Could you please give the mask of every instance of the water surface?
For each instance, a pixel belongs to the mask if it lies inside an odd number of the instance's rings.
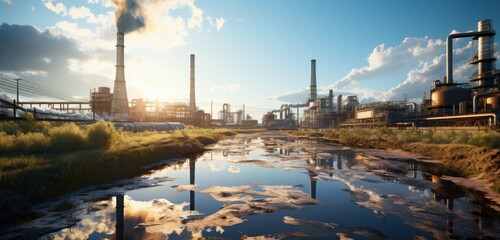
[[[124,237],[129,239],[148,238],[184,239],[194,237],[211,237],[233,239],[250,237],[321,239],[349,238],[360,239],[430,239],[480,237],[500,238],[500,223],[493,217],[498,215],[480,195],[474,196],[463,189],[438,177],[448,171],[437,166],[420,164],[414,161],[391,161],[374,159],[366,161],[351,150],[341,146],[313,140],[299,140],[276,136],[263,137],[240,137],[221,141],[204,154],[196,158],[179,160],[174,164],[154,171],[139,181],[156,183],[130,189],[122,188],[113,195],[100,200],[82,201],[84,208],[68,213],[67,219],[75,219],[71,226],[50,234],[46,237],[61,239],[69,236],[73,238],[112,239]]]

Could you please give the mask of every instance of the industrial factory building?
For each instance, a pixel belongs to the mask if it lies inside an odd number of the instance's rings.
[[[124,69],[124,33],[117,33],[117,42],[116,75],[114,85],[114,90],[111,94],[109,87],[99,87],[97,91],[94,89],[90,94],[90,105],[93,112],[102,118],[111,120],[117,122],[121,121],[130,122],[180,122],[186,124],[202,127],[207,127],[211,126],[211,115],[196,107],[195,94],[195,54],[190,54],[190,94],[189,103],[181,102],[162,102],[145,100],[141,98],[128,101]]]
[[[310,60],[310,81],[308,98],[302,103],[284,104],[278,109],[269,112],[262,117],[262,125],[270,129],[323,128],[364,127],[398,127],[455,126],[476,126],[490,129],[499,127],[500,105],[500,71],[495,69],[494,37],[496,33],[493,29],[491,20],[479,21],[477,31],[451,34],[446,39],[446,75],[443,80],[435,80],[431,83],[429,100],[424,92],[421,103],[405,101],[386,101],[360,104],[355,95],[347,96],[344,100],[342,95],[334,96],[334,89],[329,90],[327,96],[319,97],[317,93],[316,72],[316,59]],[[213,119],[212,115],[197,108],[195,89],[195,54],[190,54],[190,87],[189,102],[163,102],[134,99],[128,102],[124,70],[124,34],[117,33],[117,53],[116,76],[112,93],[108,87],[100,87],[90,93],[90,104],[94,112],[102,117],[116,121],[155,122],[176,122],[203,127],[256,127],[258,122],[249,118],[245,113],[244,104],[242,110],[232,111],[230,105],[226,103],[218,113],[218,119]],[[453,40],[458,38],[470,38],[477,43],[469,63],[475,66],[476,70],[470,79],[463,79],[462,83],[458,83],[453,76]]]
[[[496,129],[500,127],[499,119],[500,113],[500,71],[495,69],[495,62],[494,37],[496,33],[493,29],[491,20],[478,21],[478,28],[476,32],[454,33],[448,36],[446,44],[446,75],[443,80],[434,80],[430,89],[430,100],[424,93],[421,103],[402,101],[386,101],[363,104],[359,104],[356,96],[348,96],[345,100],[339,95],[335,104],[333,90],[330,90],[328,95],[322,98],[317,97],[316,74],[316,60],[311,60],[311,73],[308,99],[303,103],[289,105],[285,104],[279,109],[269,112],[263,116],[263,125],[270,129],[310,128],[372,127],[403,127],[410,126],[414,127],[437,126],[471,126],[489,129]],[[453,40],[459,38],[471,38],[477,42],[477,48],[469,63],[476,66],[476,70],[466,83],[455,83],[453,76]],[[299,108],[303,108],[303,119],[299,121]],[[296,110],[294,115],[291,109]]]

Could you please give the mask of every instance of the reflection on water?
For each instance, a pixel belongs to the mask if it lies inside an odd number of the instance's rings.
[[[92,203],[97,206],[77,216],[80,220],[75,226],[50,234],[50,238],[56,239],[81,237],[93,239],[112,238],[120,239],[157,238],[227,238],[231,239],[245,237],[328,239],[332,237],[362,239],[433,239],[475,237],[500,237],[499,222],[493,216],[499,216],[480,195],[474,196],[438,176],[445,170],[413,161],[390,161],[379,159],[368,161],[357,160],[356,153],[342,147],[305,139],[297,140],[280,137],[231,139],[220,142],[203,155],[157,171],[146,177],[150,179],[165,177],[174,180],[155,186],[131,190],[107,200]]]
[[[115,235],[116,239],[123,239],[124,237],[124,195],[120,194],[116,196],[116,223],[115,228],[116,226],[116,231]]]

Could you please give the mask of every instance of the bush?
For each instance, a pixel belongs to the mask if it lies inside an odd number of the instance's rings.
[[[112,124],[107,123],[103,121],[96,122],[98,123],[87,126],[87,145],[91,148],[102,149],[106,149],[110,147],[118,137],[118,133]]]
[[[13,144],[11,147],[13,147],[18,150],[15,152],[26,153],[39,153],[45,151],[50,145],[50,143],[47,138],[43,133],[39,133],[33,132],[35,133],[21,133],[17,135]]]
[[[83,149],[85,149],[86,137],[83,131],[74,123],[66,123],[59,127],[54,128],[49,130],[49,136],[52,149],[60,151],[73,151]]]

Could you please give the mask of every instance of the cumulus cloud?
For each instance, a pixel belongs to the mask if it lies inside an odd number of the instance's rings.
[[[43,3],[46,8],[52,11],[57,14],[61,14],[64,16],[68,15],[67,14],[67,11],[65,6],[64,4],[60,2],[56,2],[53,0],[44,0]]]
[[[331,84],[324,86],[318,88],[318,92],[326,94],[329,89],[333,89],[335,94],[349,95],[354,94],[363,102],[394,100],[400,100],[404,99],[406,94],[407,99],[420,99],[423,93],[428,91],[433,80],[442,79],[445,74],[445,42],[440,39],[431,39],[428,37],[416,38],[418,37],[407,37],[399,45],[392,47],[386,47],[384,43],[376,46],[367,58],[368,65],[359,68],[353,69],[344,76]],[[465,42],[456,45],[453,52],[454,56],[454,79],[462,83],[466,82],[474,71],[474,66],[468,64],[473,45],[471,41]],[[401,79],[399,83],[385,91],[378,91],[362,87],[371,82],[378,81],[382,78],[392,79],[402,71],[407,73],[406,77]],[[308,93],[308,89],[289,92],[270,98],[277,101],[290,103],[303,102],[307,99]]]
[[[10,25],[5,23],[0,26],[0,52],[2,52],[2,58],[0,58],[0,70],[18,71],[39,70],[45,70],[53,64],[61,64],[53,67],[58,68],[65,65],[66,60],[71,58],[76,59],[80,59],[84,57],[75,44],[66,38],[53,36],[49,31],[42,32],[34,27],[25,25]]]
[[[355,82],[362,81],[396,72],[416,63],[427,61],[433,56],[444,49],[444,43],[441,39],[435,40],[427,38],[429,37],[418,38],[410,37],[404,39],[399,46],[386,48],[384,43],[374,48],[372,52],[368,57],[368,65],[357,69],[353,69],[345,76],[334,83],[328,88],[339,89],[345,88]]]
[[[424,92],[428,92],[431,84],[433,80],[442,79],[445,73],[446,55],[442,53],[427,61],[423,62],[409,71],[405,80],[401,83],[390,89],[384,96],[389,100],[403,100],[405,93],[409,99],[419,98]],[[457,48],[453,50],[454,70],[453,74],[454,76],[455,82],[465,83],[467,81],[474,71],[474,66],[469,64],[468,61],[471,56],[472,43],[470,41],[466,46]]]
[[[225,19],[223,17],[219,17],[221,18],[216,19],[216,25],[217,31],[221,31],[220,30],[223,26],[225,22]]]
[[[28,79],[47,86],[54,86],[70,95],[81,96],[88,91],[82,92],[81,89],[89,89],[96,86],[94,84],[103,80],[103,77],[98,77],[90,72],[80,72],[76,73],[71,70],[71,63],[75,61],[85,62],[91,60],[87,54],[79,50],[78,45],[70,39],[52,34],[49,30],[43,32],[32,26],[22,25],[11,25],[3,23],[0,27],[0,52],[2,52],[2,58],[0,58],[0,71],[11,72],[23,79]]]
[[[69,10],[69,16],[74,19],[87,19],[87,22],[92,23],[98,23],[98,19],[95,16],[90,10],[89,8],[85,7],[81,6],[83,7],[71,7]]]

